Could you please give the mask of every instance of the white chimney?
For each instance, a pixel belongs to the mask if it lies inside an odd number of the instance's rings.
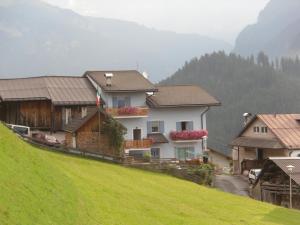
[[[112,86],[112,83],[113,73],[105,73],[104,76],[106,79],[106,86]]]
[[[142,74],[144,77],[144,78],[148,79],[149,77],[149,76],[147,72],[143,72]]]
[[[245,113],[243,114],[244,120],[244,125],[246,126],[248,122],[249,122],[252,115],[251,113]]]

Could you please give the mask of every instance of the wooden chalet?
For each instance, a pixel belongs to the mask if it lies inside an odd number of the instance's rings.
[[[277,157],[300,156],[300,114],[258,114],[251,119],[245,126],[236,138],[231,142],[233,163],[235,173],[241,173],[246,170],[262,168],[264,161],[270,157]]]
[[[277,205],[285,207],[290,207],[289,203],[290,201],[290,185],[289,180],[290,174],[292,179],[292,204],[293,208],[300,209],[300,157],[272,157],[264,162],[262,171],[251,189],[250,193],[251,197],[261,201],[268,202]],[[287,166],[291,166],[290,165],[294,166],[293,170],[290,172]]]
[[[94,88],[86,78],[82,77],[54,76],[46,76],[42,77],[38,77],[13,79],[0,79],[0,120],[10,124],[15,124],[27,126],[35,129],[55,131],[63,130],[64,126],[74,119],[84,117],[87,113],[87,106],[95,105],[96,94]]]

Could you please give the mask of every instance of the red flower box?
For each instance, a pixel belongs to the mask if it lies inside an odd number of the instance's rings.
[[[199,130],[189,131],[185,130],[187,131],[174,131],[170,132],[170,138],[173,140],[198,140],[208,135],[208,132],[205,130]]]
[[[136,115],[138,112],[138,108],[136,107],[121,107],[123,108],[118,108],[118,115]]]

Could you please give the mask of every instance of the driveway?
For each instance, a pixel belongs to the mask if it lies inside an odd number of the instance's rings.
[[[249,196],[249,185],[248,180],[246,177],[239,175],[215,175],[214,183],[214,187],[223,191],[238,195],[245,196]]]

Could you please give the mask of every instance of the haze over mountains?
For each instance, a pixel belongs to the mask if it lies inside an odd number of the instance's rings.
[[[7,0],[0,3],[0,77],[6,77],[29,76],[49,74],[80,75],[86,70],[107,69],[136,69],[149,72],[151,80],[156,81],[173,73],[187,60],[193,57],[217,50],[229,51],[232,47],[225,42],[193,34],[181,34],[151,29],[134,23],[110,19],[86,17],[75,13],[70,10],[62,9],[52,6],[38,0]]]
[[[299,55],[300,51],[300,2],[299,0],[271,0],[265,8],[260,14],[257,23],[246,27],[240,34],[237,39],[234,51],[235,52],[244,56],[253,54],[256,55],[260,51],[262,51],[273,57],[280,56],[292,56]]]

